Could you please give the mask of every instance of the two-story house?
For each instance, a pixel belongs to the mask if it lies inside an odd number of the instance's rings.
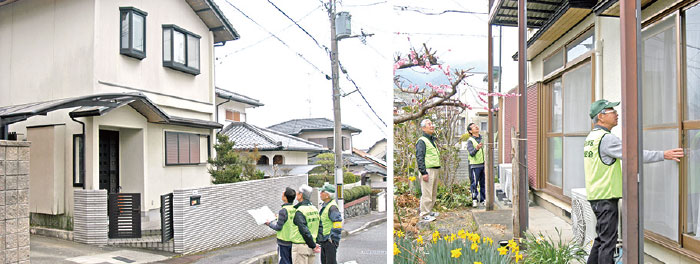
[[[111,193],[138,193],[140,200],[135,206],[140,211],[144,229],[159,225],[160,196],[176,189],[211,185],[211,179],[207,171],[206,160],[211,154],[215,131],[223,126],[216,122],[216,95],[214,83],[214,47],[240,37],[213,0],[157,1],[101,1],[79,0],[54,1],[34,0],[0,1],[0,138],[14,138],[31,141],[30,204],[33,225],[49,225],[60,228],[71,228],[75,189],[104,189]]]
[[[295,119],[287,121],[268,127],[268,128],[290,135],[302,138],[309,141],[319,144],[333,151],[334,140],[333,142],[334,132],[334,122],[326,118],[308,118],[306,119]],[[347,125],[343,124],[341,128],[342,140],[342,150],[344,154],[352,154],[352,136],[361,132],[360,129]]]

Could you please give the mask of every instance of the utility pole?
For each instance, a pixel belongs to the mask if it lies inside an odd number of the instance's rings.
[[[340,100],[339,77],[338,45],[338,41],[336,31],[336,0],[331,0],[329,3],[329,14],[331,30],[331,49],[330,53],[331,65],[332,88],[334,119],[334,141],[335,163],[336,200],[341,214],[342,216],[344,213],[343,177],[342,142],[342,130],[341,119]]]
[[[490,211],[494,209],[495,190],[493,163],[494,162],[493,155],[494,151],[493,144],[494,140],[493,135],[494,135],[493,130],[494,127],[493,122],[493,96],[488,96],[488,125],[487,132],[486,155],[486,206],[486,210]],[[488,57],[487,61],[488,67],[488,92],[489,94],[493,93],[493,46],[492,25],[487,22],[488,30]]]
[[[525,139],[527,138],[527,113],[526,109],[527,81],[527,58],[526,54],[527,50],[527,9],[527,0],[518,1],[518,50],[518,92],[520,95],[518,102],[518,119],[519,119],[517,143],[518,147],[517,162],[512,164],[515,173],[515,168],[517,165],[518,174],[513,174],[514,179],[517,183],[518,188],[512,191],[517,193],[513,205],[515,221],[513,229],[514,233],[514,237],[523,238],[528,226],[528,195],[527,164],[526,155],[527,147]]]

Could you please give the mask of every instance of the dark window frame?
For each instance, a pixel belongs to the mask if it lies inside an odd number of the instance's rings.
[[[133,7],[120,7],[119,26],[119,39],[120,53],[127,56],[141,60],[146,57],[146,35],[147,37],[146,28],[146,22],[147,12],[138,9]],[[133,37],[133,19],[134,15],[138,15],[143,17],[143,51],[140,51],[134,48]],[[122,16],[126,12],[128,16],[127,22],[129,23],[128,28],[128,47],[124,47],[122,44]]]
[[[163,31],[170,29],[170,60],[168,61],[165,60],[165,48],[163,48],[163,61],[163,66],[179,71],[187,73],[194,75],[199,75],[201,67],[201,45],[198,44],[201,43],[201,36],[198,35],[173,24],[163,24],[162,27]],[[184,55],[185,63],[175,62],[174,55],[174,31],[184,34]],[[197,68],[189,67],[188,44],[189,46],[188,36],[195,37],[198,41],[197,58]],[[165,45],[165,42],[163,38],[163,45]]]
[[[180,153],[179,154],[180,149],[179,145],[181,141],[179,139],[180,135],[187,135],[188,137],[195,136],[197,137],[200,143],[198,151],[201,151],[201,136],[207,136],[207,154],[208,158],[211,158],[210,145],[210,139],[209,135],[204,135],[195,133],[182,132],[170,131],[164,131],[164,152],[165,166],[170,166],[193,165],[199,165],[207,163],[199,161],[194,163],[190,162],[186,163],[179,161]],[[168,144],[167,140],[168,134],[172,134],[177,136],[177,141],[176,139],[177,144],[176,148],[178,152],[178,163],[172,163],[168,161]],[[190,153],[188,153],[188,157],[192,157]],[[200,154],[200,160],[203,159]],[[189,148],[189,149],[191,153],[191,148]]]
[[[85,138],[83,134],[74,134],[73,137],[73,187],[84,187],[85,185]],[[76,143],[80,141],[80,147],[78,148],[79,166],[78,171],[79,175],[76,175]]]

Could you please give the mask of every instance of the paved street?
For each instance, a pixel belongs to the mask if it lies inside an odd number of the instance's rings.
[[[387,222],[382,223],[359,232],[342,240],[339,248],[338,257],[338,263],[353,264],[351,263],[364,264],[387,263],[387,245],[386,241],[387,235]]]
[[[164,260],[169,258],[175,254],[159,251],[153,251],[138,249],[130,249],[110,247],[99,247],[82,244],[60,239],[34,235],[30,239],[31,252],[30,257],[30,261],[35,264],[74,263],[146,263]]]

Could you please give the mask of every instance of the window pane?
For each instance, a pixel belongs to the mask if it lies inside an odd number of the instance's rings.
[[[182,33],[174,30],[173,35],[174,42],[173,49],[174,49],[173,56],[173,61],[178,63],[185,64],[185,35]]]
[[[563,185],[563,194],[571,198],[571,189],[576,188],[585,188],[585,184],[584,167],[582,151],[584,145],[585,137],[564,137],[564,150],[563,165],[565,163],[563,177],[564,178]]]
[[[552,104],[551,131],[553,132],[562,132],[562,96],[561,79],[556,79],[552,84]]]
[[[564,133],[576,133],[574,132],[586,133],[590,131],[591,127],[591,120],[588,114],[590,109],[592,92],[592,68],[590,62],[572,71],[565,73],[563,77],[563,117],[564,125],[563,129]]]
[[[84,168],[84,161],[81,157],[84,150],[83,143],[83,137],[79,136],[73,136],[74,143],[73,156],[74,161],[73,164],[74,165],[73,170],[74,170],[73,175],[73,181],[74,185],[77,184],[83,184],[83,177],[81,168]]]
[[[190,162],[188,163],[199,163],[200,161],[200,150],[201,152],[200,145],[200,139],[199,135],[191,134],[189,134],[189,153],[190,157],[189,158]]]
[[[167,132],[165,133],[166,139],[166,164],[177,164],[178,162],[178,148],[177,133]]]
[[[700,5],[692,8],[686,11],[685,30],[686,45],[685,48],[686,53],[687,81],[687,96],[686,100],[687,104],[687,119],[692,120],[700,120],[700,30],[698,30],[698,26],[700,26]]]
[[[590,51],[594,49],[594,30],[590,30],[582,36],[576,41],[567,46],[567,63]]]
[[[688,130],[686,135],[685,150],[688,180],[687,191],[688,191],[687,226],[686,233],[699,239],[700,239],[700,219],[699,215],[700,209],[700,130]]]
[[[562,48],[561,50],[554,54],[550,57],[544,60],[543,67],[543,75],[546,76],[556,70],[562,67],[563,67],[564,62],[563,61],[563,57],[564,51]]]
[[[129,48],[129,22],[128,18],[130,13],[128,12],[121,12],[120,25],[121,29],[120,38],[120,48]]]
[[[644,183],[643,181],[644,223],[644,228],[666,237],[674,241],[678,241],[679,182],[679,166],[677,162],[667,160],[662,162],[650,163],[644,164],[643,171]],[[678,129],[666,129],[664,130],[650,130],[644,131],[643,135],[644,149],[655,150],[659,150],[668,149],[678,145]]]
[[[562,137],[552,137],[548,139],[548,156],[549,160],[548,169],[548,182],[553,185],[560,187],[562,187],[562,171],[563,173],[562,164]]]
[[[676,45],[675,20],[671,18],[667,19],[651,27],[646,29],[642,33],[643,40],[642,45],[642,60],[643,123],[644,127],[666,124],[675,124],[677,121],[677,92]]]
[[[133,34],[132,38],[133,42],[133,48],[139,51],[144,51],[145,42],[144,31],[144,23],[145,17],[142,16],[137,14],[132,14],[133,18]]]
[[[178,162],[181,164],[185,164],[190,163],[189,146],[189,138],[187,134],[179,133],[178,134],[178,144],[179,142],[178,151]]]
[[[193,36],[189,35],[187,37],[188,44],[187,49],[188,67],[199,69],[199,39]]]
[[[172,29],[164,29],[163,32],[163,61],[171,61],[171,33]]]

